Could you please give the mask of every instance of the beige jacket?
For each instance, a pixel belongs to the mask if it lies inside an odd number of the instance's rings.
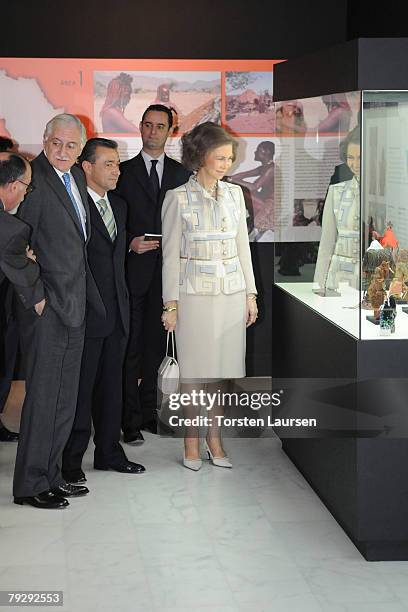
[[[187,183],[173,190],[167,192],[162,206],[163,292],[163,303],[179,299],[180,293],[196,295],[205,295],[232,294],[241,291],[248,293],[256,293],[246,222],[246,211],[241,187],[218,181],[218,199],[214,200],[192,176]]]
[[[358,179],[354,179],[329,186],[324,207],[322,223],[322,231],[315,271],[314,281],[318,283],[321,288],[337,289],[340,282],[346,282],[354,288],[359,289],[360,249],[360,195]]]

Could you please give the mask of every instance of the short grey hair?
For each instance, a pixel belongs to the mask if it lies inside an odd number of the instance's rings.
[[[66,113],[62,113],[52,118],[46,125],[44,133],[44,140],[48,138],[52,133],[55,125],[60,124],[73,125],[79,128],[81,136],[81,147],[83,148],[87,140],[86,130],[83,124],[78,117],[74,115]]]

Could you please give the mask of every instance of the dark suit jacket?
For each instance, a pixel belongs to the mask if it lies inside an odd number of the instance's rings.
[[[180,163],[167,156],[164,159],[164,167],[159,202],[155,203],[150,184],[150,179],[142,156],[139,152],[137,156],[121,164],[121,174],[118,182],[117,191],[122,198],[127,202],[128,208],[127,228],[128,236],[128,244],[134,237],[149,233],[161,234],[161,207],[167,190],[175,188],[187,182],[190,174]],[[161,249],[140,255],[130,252],[127,258],[127,268],[128,284],[130,292],[135,295],[140,295],[146,292],[153,276],[156,264],[161,265]]]
[[[90,240],[91,228],[89,217],[88,196],[83,171],[76,167],[70,168],[78,188],[85,208],[87,220],[87,241],[85,242],[81,226],[71,200],[61,180],[42,152],[32,163],[33,179],[35,190],[26,197],[19,209],[19,217],[32,227],[31,244],[41,268],[41,276],[45,289],[46,299],[63,323],[69,327],[78,327],[84,322],[86,301],[104,317],[105,309],[87,261],[86,244]]]
[[[44,295],[43,285],[40,279],[40,266],[27,257],[26,248],[30,240],[30,228],[25,223],[1,209],[0,210],[0,285],[6,276],[10,281],[14,285],[19,296],[26,308],[30,308],[43,299]]]
[[[90,303],[88,306],[86,320],[86,337],[106,337],[113,332],[118,314],[119,314],[125,336],[129,333],[129,298],[125,278],[125,260],[127,249],[126,220],[126,203],[117,195],[109,192],[108,197],[116,221],[117,235],[115,242],[112,242],[101,216],[92,198],[88,194],[88,200],[92,230],[90,239],[87,248],[89,265],[106,310],[106,317],[98,313]]]
[[[44,289],[40,277],[40,269],[38,265],[26,256],[26,248],[29,242],[30,228],[20,220],[4,211],[0,201],[0,378],[4,374],[6,367],[4,342],[8,319],[10,315],[11,295],[11,289],[6,278],[13,283],[18,294],[26,308],[30,308],[43,299],[44,295]]]

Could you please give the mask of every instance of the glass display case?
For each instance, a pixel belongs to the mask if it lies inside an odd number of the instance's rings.
[[[276,159],[274,226],[275,230],[275,283],[309,307],[357,339],[408,339],[408,91],[378,91],[364,90],[276,102],[276,126],[279,143]]]

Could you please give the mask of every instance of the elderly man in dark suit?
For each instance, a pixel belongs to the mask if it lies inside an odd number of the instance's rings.
[[[44,134],[44,150],[32,163],[35,190],[25,200],[19,211],[19,217],[32,227],[31,245],[36,255],[45,289],[46,304],[41,315],[33,311],[19,312],[23,350],[26,360],[26,396],[23,408],[14,478],[14,501],[18,504],[27,504],[39,508],[62,508],[68,505],[67,497],[80,496],[89,492],[87,488],[66,483],[61,474],[62,454],[71,431],[75,413],[85,326],[85,308],[87,302],[104,317],[105,309],[87,262],[86,245],[90,237],[89,210],[85,180],[82,171],[74,166],[86,139],[85,128],[76,116],[65,114],[55,116],[47,125]]]
[[[125,258],[127,250],[126,225],[126,202],[110,191],[115,188],[120,173],[119,166],[120,161],[116,142],[102,138],[94,138],[87,141],[79,159],[86,177],[91,227],[91,238],[87,245],[88,261],[106,310],[106,316],[101,316],[90,304],[87,311],[85,337],[76,414],[72,431],[63,455],[63,476],[69,483],[83,483],[86,477],[82,469],[82,459],[87,448],[91,432],[91,415],[93,420],[95,432],[94,468],[104,470],[112,470],[124,473],[137,474],[144,472],[144,467],[128,460],[120,443],[122,403],[122,371],[129,328],[129,301],[125,278]]]
[[[8,282],[12,283],[25,304],[26,308],[35,308],[40,314],[45,303],[44,298],[44,290],[40,277],[40,269],[33,256],[28,250],[30,228],[13,214],[28,192],[32,190],[31,179],[31,167],[25,159],[16,154],[2,152],[0,156],[0,294],[5,302],[9,292]],[[0,342],[0,413],[7,397],[14,367],[15,347],[8,346],[13,338],[8,339],[1,337]],[[0,441],[11,441],[18,439],[18,435],[10,431],[0,422]],[[1,321],[0,335],[7,331],[5,321]]]
[[[155,412],[157,401],[157,371],[165,351],[165,333],[161,324],[162,298],[161,270],[162,264],[160,240],[145,240],[146,234],[161,235],[161,206],[167,190],[176,188],[187,181],[190,173],[179,163],[164,154],[164,147],[172,126],[172,113],[165,105],[154,104],[145,109],[139,126],[143,144],[142,151],[135,157],[121,164],[121,171],[117,191],[128,204],[128,229],[129,252],[127,259],[127,275],[130,294],[131,315],[130,336],[125,365],[125,390],[122,425],[125,442],[134,443],[144,442],[141,428],[156,432]]]

